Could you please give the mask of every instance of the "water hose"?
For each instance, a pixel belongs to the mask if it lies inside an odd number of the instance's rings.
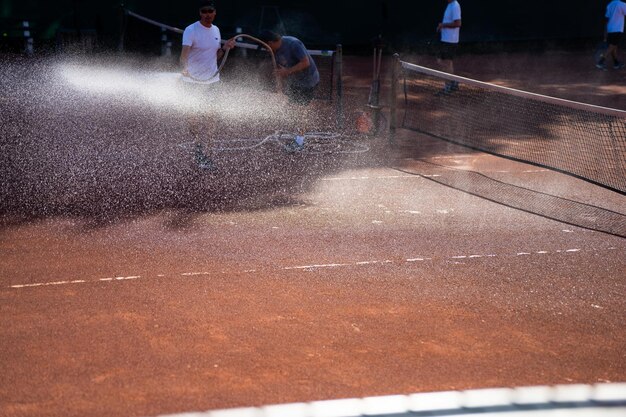
[[[258,43],[266,49],[270,54],[271,59],[275,75],[277,91],[281,91],[282,89],[281,80],[276,71],[278,67],[276,61],[275,56],[273,51],[268,44],[261,40],[257,38],[250,35],[244,34],[237,34],[237,35],[227,40],[226,43],[236,38],[246,38]],[[196,78],[189,75],[185,75],[195,81],[201,82],[205,82],[214,78],[220,73],[224,66],[228,58],[229,53],[231,49],[227,49],[215,73],[206,79],[202,80]]]

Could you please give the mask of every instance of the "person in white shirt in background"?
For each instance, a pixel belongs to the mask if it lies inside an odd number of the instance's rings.
[[[605,15],[606,21],[604,41],[608,43],[608,47],[605,56],[601,57],[596,66],[602,70],[606,70],[606,57],[610,57],[613,61],[613,65],[614,69],[620,69],[624,67],[624,63],[618,60],[618,46],[623,36],[624,28],[624,22],[626,14],[626,3],[619,0],[613,0],[608,4]]]
[[[436,30],[440,35],[440,46],[438,61],[442,67],[443,71],[454,74],[454,68],[453,59],[455,58],[460,37],[461,17],[461,7],[458,1],[454,0],[447,0],[447,6],[444,13],[442,22],[439,23]],[[454,81],[447,81],[443,93],[449,93],[458,89],[458,82]]]

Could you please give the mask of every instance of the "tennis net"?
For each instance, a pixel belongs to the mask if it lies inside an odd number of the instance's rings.
[[[394,78],[394,82],[404,92],[404,113],[400,126],[475,149],[560,171],[602,186],[626,195],[626,111],[575,102],[504,87],[453,75],[399,60],[401,70]]]

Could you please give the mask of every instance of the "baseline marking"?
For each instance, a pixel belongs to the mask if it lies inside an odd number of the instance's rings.
[[[559,254],[563,255],[580,253],[584,250],[576,247],[571,249],[550,251],[542,250],[531,252],[518,252],[513,255],[481,254],[457,255],[441,258],[421,256],[417,257],[407,258],[398,262],[401,263],[411,263],[431,261],[439,259],[444,260],[475,259],[514,256],[527,256],[553,254]],[[149,277],[143,277],[139,275],[134,275],[130,276],[121,276],[101,278],[92,280],[81,279],[11,285],[6,288],[18,289],[36,287],[92,283],[136,280]],[[281,267],[276,269],[285,271],[294,270],[311,271],[317,269],[356,266],[380,265],[399,263],[391,260],[387,259],[385,260],[374,260],[358,261],[346,263],[312,264]],[[220,272],[214,272],[201,271],[197,272],[188,272],[180,273],[180,276],[187,277],[216,275]],[[248,269],[238,272],[247,273],[254,273],[259,272],[259,269]],[[618,250],[616,247],[610,247],[602,251]],[[157,274],[156,277],[162,278],[168,276],[164,274]],[[603,250],[589,249],[588,252],[599,252]],[[222,275],[228,271],[221,271]]]

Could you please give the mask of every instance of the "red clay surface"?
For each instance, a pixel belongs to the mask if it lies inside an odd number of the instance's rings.
[[[490,387],[625,381],[626,241],[622,238],[575,227],[500,205],[430,181],[420,165],[420,176],[397,171],[416,169],[420,153],[427,149],[428,160],[481,173],[624,213],[625,197],[564,175],[472,151],[402,130],[400,149],[388,150],[384,139],[370,140],[371,151],[328,162],[324,156],[285,157],[280,153],[252,153],[251,170],[268,158],[279,165],[267,181],[229,173],[230,181],[203,178],[183,170],[169,173],[181,179],[172,199],[159,206],[139,192],[153,186],[143,177],[124,177],[96,196],[64,194],[62,204],[55,200],[50,213],[7,205],[0,234],[0,414],[6,416],[144,416],[231,407],[364,396]],[[535,86],[535,91],[624,108],[624,72],[597,72],[582,55],[553,54],[545,56],[469,56],[458,58],[459,73],[518,87]],[[345,58],[346,88],[363,103],[369,84],[369,59]],[[121,201],[135,204],[131,210],[110,202],[109,192]],[[94,179],[78,183],[86,189],[101,184]],[[166,184],[159,166],[149,173]],[[83,210],[71,206],[70,201],[84,202]]]

